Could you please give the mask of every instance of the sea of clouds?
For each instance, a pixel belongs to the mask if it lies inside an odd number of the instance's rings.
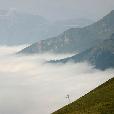
[[[0,46],[0,114],[49,114],[63,106],[68,104],[68,99],[66,99],[66,95],[69,94],[71,102],[72,102],[80,97],[98,86],[114,76],[114,70],[112,69],[107,69],[106,71],[102,71],[94,69],[91,65],[85,62],[86,63],[80,63],[74,64],[76,63],[56,64],[49,64],[44,61],[49,60],[63,58],[71,55],[59,55],[49,54],[26,56],[19,56],[13,54],[21,49],[25,46],[15,46],[11,47],[5,46]]]

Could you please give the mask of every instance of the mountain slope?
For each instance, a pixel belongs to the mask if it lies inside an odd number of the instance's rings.
[[[51,23],[50,24],[46,30],[46,32],[45,30],[43,34],[45,34],[45,36],[43,37],[50,38],[56,36],[57,36],[62,33],[66,30],[71,29],[69,28],[76,27],[74,28],[80,27],[80,28],[84,27],[93,23],[93,21],[89,19],[83,18],[79,18],[81,19],[70,19],[62,20]]]
[[[89,93],[72,103],[64,107],[53,113],[54,114],[114,114],[114,78],[111,79],[105,83],[95,89]]]
[[[69,61],[78,62],[88,61],[89,62],[97,68],[100,69],[104,70],[108,68],[113,68],[114,66],[114,34],[112,34],[110,39],[105,40],[99,44],[98,44],[92,48],[88,49],[87,50],[83,52],[78,54],[71,57],[60,60],[55,61],[51,61],[51,63],[65,63]]]
[[[68,30],[61,34],[56,37],[51,38],[46,40],[44,40],[37,42],[26,48],[21,51],[20,53],[30,54],[39,53],[51,52],[52,53],[70,53],[81,52],[95,45],[99,42],[103,41],[104,39],[108,39],[110,36],[114,31],[114,11],[113,11],[99,21],[86,27],[80,28],[73,28]]]

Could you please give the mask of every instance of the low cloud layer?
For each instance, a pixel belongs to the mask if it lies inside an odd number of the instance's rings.
[[[68,63],[63,65],[58,65],[44,64],[44,60],[49,60],[55,58],[55,55],[46,54],[42,55],[28,56],[17,56],[11,55],[15,52],[21,49],[22,47],[23,46],[15,47],[11,47],[1,46],[0,49],[0,114],[50,114],[50,113],[67,104],[68,100],[65,98],[68,93],[70,96],[71,101],[73,101],[80,97],[104,82],[109,79],[113,77],[114,71],[113,69],[109,69],[106,71],[102,71],[94,69],[93,68],[92,66],[87,63],[80,63],[76,64],[72,63]],[[59,55],[58,57],[64,57]],[[69,55],[64,55],[67,56]]]

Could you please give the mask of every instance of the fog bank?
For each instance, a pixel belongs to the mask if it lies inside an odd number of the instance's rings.
[[[0,49],[0,114],[48,114],[69,103],[68,102],[66,98],[65,98],[68,93],[70,96],[71,101],[73,101],[85,94],[96,87],[109,79],[113,77],[114,71],[113,69],[109,69],[105,71],[101,71],[99,70],[93,69],[93,67],[87,63],[79,63],[75,64],[73,63],[69,63],[62,65],[57,64],[59,65],[44,64],[45,59],[46,60],[55,59],[56,56],[51,54],[52,55],[48,54],[29,56],[17,56],[11,55],[22,48],[23,48],[23,46],[13,47],[1,46]],[[59,55],[56,59],[65,57],[70,55]]]

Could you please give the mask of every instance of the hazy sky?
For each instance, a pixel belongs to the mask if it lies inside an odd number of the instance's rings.
[[[89,16],[89,18],[93,18],[97,16],[98,17],[103,16],[109,12],[110,12],[110,10],[114,9],[114,0],[0,0],[0,8],[2,9],[6,9],[13,8],[19,10],[30,12],[33,12],[53,20],[59,19],[79,17],[85,17]]]

